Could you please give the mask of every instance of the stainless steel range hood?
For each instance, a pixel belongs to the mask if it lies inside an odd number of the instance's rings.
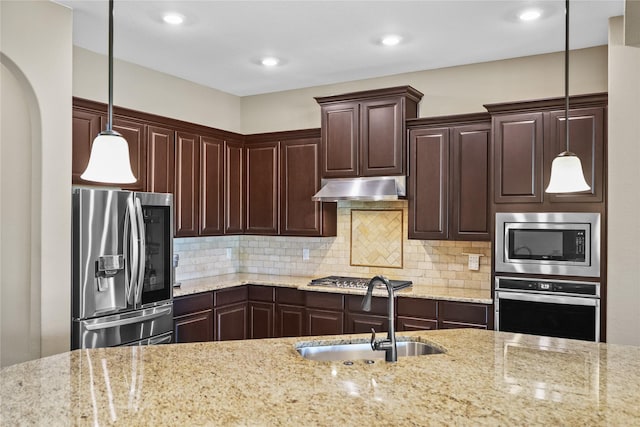
[[[398,200],[398,198],[406,196],[406,176],[388,176],[384,177],[369,177],[322,179],[322,188],[311,199],[315,201],[332,201],[345,200],[368,201],[381,201]]]

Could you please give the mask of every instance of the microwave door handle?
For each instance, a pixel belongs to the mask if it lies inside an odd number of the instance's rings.
[[[124,234],[123,247],[124,245],[125,267],[125,287],[127,304],[134,305],[133,296],[138,273],[139,255],[137,245],[138,234],[135,213],[135,209],[132,196],[127,199],[127,205],[125,217]],[[129,247],[131,247],[131,254],[129,254]]]
[[[499,292],[497,294],[497,299],[502,299],[522,301],[532,302],[551,303],[567,305],[576,305],[597,307],[600,304],[596,298],[589,298],[575,297],[560,295],[535,294],[512,292]]]
[[[135,298],[136,304],[141,305],[142,301],[141,301],[146,265],[146,237],[144,219],[140,199],[136,197],[135,203],[137,222],[139,233],[139,243],[140,253],[138,277]]]

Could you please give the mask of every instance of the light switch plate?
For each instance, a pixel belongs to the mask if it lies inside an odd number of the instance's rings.
[[[232,248],[226,248],[226,259],[230,260],[232,257]]]
[[[309,249],[307,248],[303,248],[302,253],[302,257],[304,261],[309,260]]]

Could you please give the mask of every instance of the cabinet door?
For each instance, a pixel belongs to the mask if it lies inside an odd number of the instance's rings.
[[[350,334],[351,333],[371,333],[372,328],[377,332],[388,332],[388,318],[385,316],[375,315],[371,315],[348,313],[346,316],[346,324],[344,333]]]
[[[175,177],[174,171],[175,165],[175,130],[154,126],[149,126],[147,136],[147,182],[146,191],[165,193],[174,193]]]
[[[128,143],[131,167],[133,174],[137,180],[135,183],[122,185],[123,189],[134,191],[144,191],[146,186],[146,129],[146,124],[119,116],[114,116],[112,128],[123,136]],[[101,117],[101,128],[106,128],[107,117]]]
[[[307,335],[306,318],[306,310],[304,306],[301,306],[282,304],[277,305],[276,337],[293,337]]]
[[[309,138],[294,140],[282,141],[280,151],[281,178],[280,183],[280,234],[287,235],[319,236],[322,232],[321,202],[315,202],[310,199],[320,189],[319,162],[319,138]]]
[[[221,307],[219,307],[214,309],[215,323],[215,334],[214,339],[218,341],[231,340],[241,340],[247,338],[247,303],[245,302],[235,304]]]
[[[439,302],[438,328],[442,329],[463,328],[468,327],[484,329],[492,329],[492,306],[483,304],[447,301]]]
[[[408,331],[431,330],[435,330],[438,326],[438,322],[435,320],[398,316],[397,321],[397,331]]]
[[[409,135],[410,143],[409,194],[409,238],[426,240],[433,239],[448,239],[449,167],[449,128],[433,128],[411,130]]]
[[[491,240],[490,230],[489,193],[490,124],[483,124],[453,127],[450,131],[452,155],[451,169],[450,232],[450,238],[454,240]]]
[[[175,186],[174,209],[176,225],[176,237],[180,237],[197,236],[199,231],[199,181],[200,175],[199,168],[200,164],[199,159],[200,155],[199,153],[200,143],[197,135],[182,132],[178,132],[176,136],[175,169]]]
[[[359,153],[360,108],[358,102],[346,102],[342,103],[323,105],[321,109],[321,124],[322,134],[321,138],[322,168],[322,178],[339,177],[356,177],[359,173],[358,161]]]
[[[246,195],[246,232],[250,234],[262,234],[273,235],[278,234],[278,187],[279,183],[278,156],[279,142],[246,146],[246,174],[247,178]]]
[[[88,164],[92,143],[95,138],[101,130],[100,113],[74,108],[72,118],[72,184],[88,184],[89,182],[81,179],[80,176],[85,170]]]
[[[569,115],[570,130],[569,150],[577,155],[581,161],[585,180],[591,186],[591,190],[587,192],[570,194],[549,194],[545,196],[552,202],[603,202],[603,179],[605,171],[604,165],[605,137],[604,132],[605,108],[586,108],[582,109],[570,110]],[[549,112],[545,118],[547,125],[545,139],[546,143],[545,150],[545,188],[549,181],[552,161],[558,154],[566,150],[566,142],[565,111],[560,111]]]
[[[174,318],[174,342],[177,343],[200,342],[213,341],[213,314],[211,310],[206,310],[199,312],[190,314]]]
[[[308,335],[314,336],[323,335],[336,335],[344,333],[344,313],[341,311],[333,311],[307,308],[306,313],[308,329]]]
[[[224,192],[224,234],[240,234],[244,232],[244,185],[245,175],[244,150],[242,142],[230,141],[225,141]]]
[[[512,114],[493,117],[494,151],[494,177],[495,203],[541,203],[543,199],[543,113],[539,112]]]
[[[360,167],[362,176],[374,176],[397,175],[404,173],[404,120],[402,110],[402,100],[398,97],[361,102],[360,143]]]
[[[224,141],[211,137],[202,136],[200,140],[200,222],[199,235],[219,235],[223,234],[224,212],[223,208],[224,194],[223,178],[224,156]]]
[[[248,304],[248,314],[249,318],[248,323],[248,338],[252,339],[265,338],[270,338],[274,337],[275,331],[275,303],[258,302],[250,301]]]

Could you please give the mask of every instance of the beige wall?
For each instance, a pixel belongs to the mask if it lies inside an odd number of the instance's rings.
[[[623,21],[622,16],[610,19],[609,40],[609,112],[608,135],[608,222],[607,341],[613,343],[640,345],[640,244],[640,220],[638,214],[640,210],[640,192],[636,188],[640,180],[640,81],[640,48],[624,46],[622,38],[623,32]]]
[[[120,106],[194,123],[235,132],[241,132],[240,98],[221,91],[203,86],[124,61],[114,60],[114,105]],[[73,47],[73,96],[108,103],[108,57],[79,47]],[[118,50],[116,44],[114,51]]]
[[[0,324],[2,346],[0,356],[2,365],[69,350],[70,310],[70,229],[71,213],[70,184],[71,162],[72,16],[70,9],[48,1],[0,1],[0,45],[2,104],[0,154],[2,173],[1,211],[0,218],[2,243],[0,297],[2,309]],[[14,341],[11,334],[25,334]]]
[[[320,127],[320,109],[313,97],[346,93],[355,91],[405,85],[410,85],[424,93],[419,109],[419,117],[486,111],[482,104],[560,96],[564,96],[563,64],[563,53],[556,53],[431,70],[402,74],[385,77],[269,94],[243,97],[242,102],[243,133],[252,133]],[[571,94],[601,92],[607,91],[607,46],[571,51],[570,90]]]

